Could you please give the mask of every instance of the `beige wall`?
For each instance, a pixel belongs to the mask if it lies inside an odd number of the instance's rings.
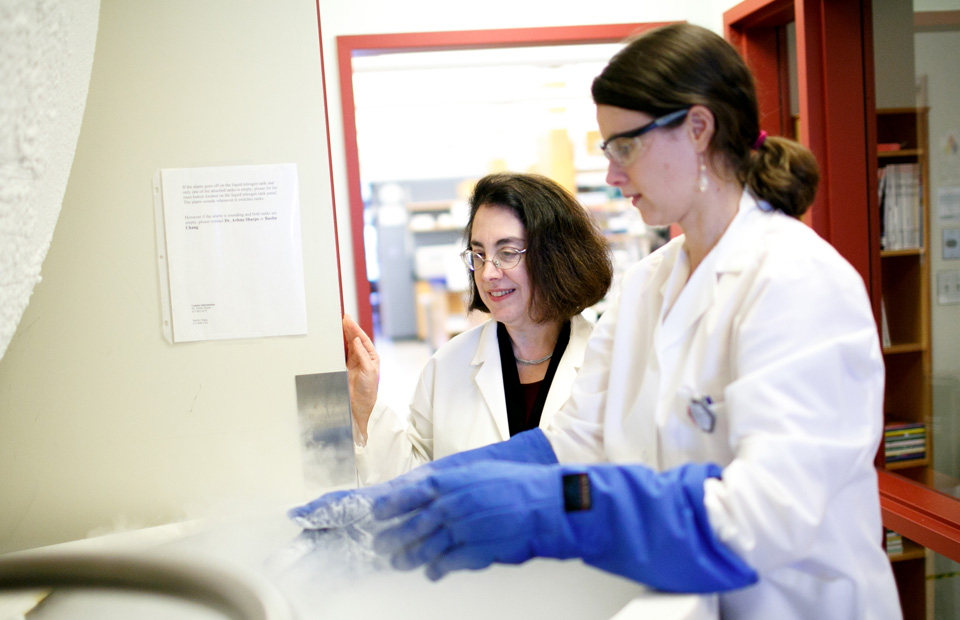
[[[83,537],[93,530],[159,524],[253,501],[299,502],[303,493],[294,378],[298,374],[343,370],[338,287],[315,4],[309,0],[235,3],[227,0],[142,2],[104,0],[87,105],[70,178],[42,276],[0,367],[0,553]],[[158,168],[283,163],[296,162],[299,174],[309,335],[303,336],[169,345],[162,339],[151,181]]]

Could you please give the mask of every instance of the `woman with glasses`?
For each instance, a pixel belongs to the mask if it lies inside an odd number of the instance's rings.
[[[367,492],[374,517],[388,525],[373,542],[399,569],[424,565],[434,580],[453,570],[524,561],[532,557],[573,558],[662,590],[719,593],[720,617],[743,619],[899,619],[896,585],[883,547],[875,459],[883,428],[884,367],[871,305],[862,278],[838,252],[799,219],[812,203],[818,181],[817,163],[809,151],[789,139],[770,137],[760,130],[753,78],[735,49],[714,32],[689,24],[673,24],[640,35],[613,58],[591,87],[609,166],[606,180],[632,202],[648,225],[678,224],[683,233],[624,273],[618,298],[597,322],[569,400],[548,429],[524,432],[503,443],[438,460],[429,470]]]
[[[357,451],[358,470],[363,484],[387,480],[433,459],[507,439],[523,431],[546,426],[567,398],[593,324],[580,313],[604,298],[612,280],[612,267],[608,245],[592,216],[560,184],[540,175],[503,173],[485,176],[477,183],[469,201],[470,215],[465,231],[466,248],[461,256],[472,277],[468,308],[491,314],[489,321],[454,337],[434,354],[423,369],[407,415],[402,416],[376,400],[380,365],[372,342],[352,319],[344,317],[344,330],[348,345],[348,370],[352,411],[361,437]]]

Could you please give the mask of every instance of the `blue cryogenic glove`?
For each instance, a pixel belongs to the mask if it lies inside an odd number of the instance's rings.
[[[420,481],[396,489],[374,501],[373,514],[376,519],[402,519],[391,524],[373,538],[376,552],[392,555],[392,564],[399,569],[410,569],[426,564],[428,577],[435,580],[455,569],[481,569],[493,563],[520,563],[534,557],[582,558],[586,563],[662,590],[681,592],[718,592],[756,583],[757,573],[713,536],[705,511],[703,484],[708,477],[720,477],[721,469],[714,464],[689,464],[660,474],[639,465],[547,466],[498,462],[485,462],[431,473]]]
[[[381,484],[362,488],[328,493],[304,505],[294,508],[288,512],[288,516],[304,529],[326,529],[350,526],[368,520],[373,502],[376,498],[390,494],[394,490],[427,478],[431,473],[449,468],[462,466],[479,461],[496,460],[523,463],[556,464],[557,459],[549,442],[541,430],[537,428],[513,436],[509,440],[450,455],[423,465],[403,475]]]
[[[539,427],[513,435],[509,440],[450,455],[427,464],[434,470],[463,466],[483,460],[495,460],[519,463],[552,464],[557,464],[558,460],[549,441]]]

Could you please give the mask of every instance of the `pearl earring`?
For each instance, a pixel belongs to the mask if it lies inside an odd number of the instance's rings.
[[[700,154],[699,159],[699,168],[698,189],[700,193],[705,193],[708,187],[708,179],[706,171],[706,167],[704,161],[703,154]]]

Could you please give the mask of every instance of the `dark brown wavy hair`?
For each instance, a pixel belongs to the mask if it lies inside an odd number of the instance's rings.
[[[759,136],[758,107],[753,77],[737,51],[725,40],[711,31],[691,24],[677,23],[651,30],[633,39],[613,57],[591,86],[594,103],[642,112],[656,118],[677,110],[700,104],[711,110],[715,119],[715,131],[709,146],[709,158],[715,169],[722,173],[732,174],[757,197],[775,208],[795,217],[801,216],[813,202],[819,179],[818,165],[811,152],[795,141],[778,137],[767,137],[759,148],[753,148]]]
[[[522,223],[526,234],[526,252],[523,257],[531,282],[530,316],[537,322],[556,320],[565,321],[601,300],[610,288],[613,270],[609,246],[595,219],[576,199],[572,194],[550,178],[536,174],[496,173],[484,177],[478,181],[469,200],[470,214],[464,237],[466,244],[470,244],[475,215],[482,205],[510,209]],[[469,294],[468,309],[490,312],[483,302],[471,273],[472,286]]]

